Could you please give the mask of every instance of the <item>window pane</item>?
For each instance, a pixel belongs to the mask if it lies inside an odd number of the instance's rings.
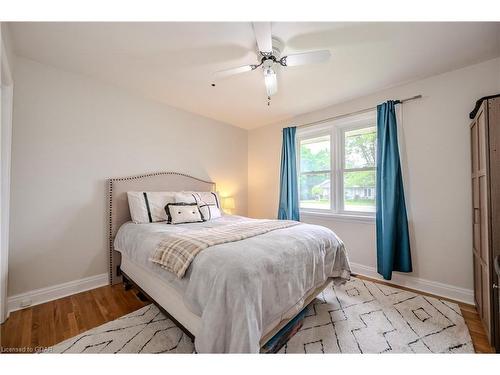
[[[376,127],[369,127],[367,128],[359,129],[345,132],[344,138],[345,162],[345,169],[371,167],[375,167],[376,145]]]
[[[300,208],[330,209],[330,199],[331,195],[330,186],[330,173],[302,173],[299,177],[300,195],[299,193],[300,204]]]
[[[318,137],[300,141],[300,172],[323,171],[330,171],[330,135]]]
[[[375,212],[375,199],[376,179],[375,170],[370,171],[366,171],[344,172],[344,210],[347,211],[370,212]]]

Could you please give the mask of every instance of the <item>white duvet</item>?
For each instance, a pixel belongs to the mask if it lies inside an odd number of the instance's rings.
[[[169,225],[164,223],[142,224],[125,223],[120,229],[115,239],[115,248],[124,253],[131,260],[149,269],[160,276],[183,295],[185,305],[202,319],[202,327],[195,339],[196,350],[200,353],[258,353],[260,349],[260,340],[264,333],[263,328],[280,319],[284,313],[294,308],[301,308],[304,295],[321,285],[331,276],[335,282],[342,282],[350,278],[350,267],[343,243],[331,230],[321,226],[304,224],[274,231],[239,241],[210,247],[199,253],[182,279],[152,263],[149,259],[159,241],[170,233],[186,230],[224,225],[240,220],[254,220],[230,215],[204,223]]]

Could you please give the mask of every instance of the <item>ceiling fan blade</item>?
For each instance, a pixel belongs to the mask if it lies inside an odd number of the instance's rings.
[[[269,53],[273,53],[272,45],[271,22],[255,22],[252,23],[257,44],[260,52]]]
[[[277,93],[277,77],[276,73],[272,70],[270,70],[264,72],[264,81],[265,83],[267,96],[270,97],[275,94]]]
[[[246,65],[244,66],[237,67],[216,72],[214,74],[215,81],[216,80],[228,77],[234,75],[254,70],[257,67],[254,65]]]
[[[324,62],[329,60],[331,56],[330,50],[319,50],[317,51],[308,52],[304,53],[294,54],[286,56],[281,59],[282,65],[287,66],[295,66],[313,63],[317,63]]]

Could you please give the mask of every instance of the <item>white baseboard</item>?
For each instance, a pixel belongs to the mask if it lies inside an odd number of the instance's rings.
[[[351,268],[353,273],[376,279],[379,279],[395,285],[402,286],[420,291],[430,293],[434,295],[451,299],[469,304],[474,305],[474,295],[473,290],[458,287],[434,281],[424,279],[399,273],[393,273],[393,276],[391,280],[385,280],[379,275],[374,267],[373,267],[351,262]]]
[[[56,285],[19,294],[8,297],[7,303],[8,313],[28,307],[36,305],[85,291],[103,286],[109,284],[109,275],[106,273]]]

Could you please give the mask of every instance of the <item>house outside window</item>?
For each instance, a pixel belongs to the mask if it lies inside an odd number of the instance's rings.
[[[302,213],[373,217],[375,213],[376,181],[376,111],[361,114],[347,117],[319,125],[302,128],[297,130],[297,146],[299,193],[300,208]]]

